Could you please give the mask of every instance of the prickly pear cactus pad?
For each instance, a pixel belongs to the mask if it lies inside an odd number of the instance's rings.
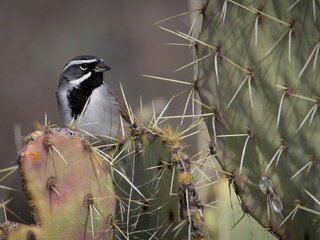
[[[252,1],[214,0],[203,1],[197,16],[194,32],[200,35],[182,35],[195,44],[195,87],[203,104],[202,111],[206,113],[213,113],[213,117],[208,117],[206,121],[212,142],[212,148],[216,151],[218,160],[224,170],[232,174],[232,182],[236,192],[240,198],[243,210],[251,215],[262,225],[281,239],[320,239],[320,177],[319,172],[320,142],[319,108],[320,85],[319,72],[320,60],[319,56],[320,42],[320,1],[300,1],[256,0]]]
[[[189,157],[185,154],[178,134],[169,129],[148,130],[138,125],[133,124],[130,138],[126,140],[125,144],[114,154],[113,158],[115,188],[119,203],[115,217],[115,223],[114,232],[116,239],[206,239],[203,231],[205,228],[202,221],[202,209],[195,189],[191,172],[191,166]]]
[[[34,225],[14,224],[6,224],[2,226],[2,231],[7,229],[2,237],[9,240],[28,239],[112,239],[112,231],[113,227],[111,223],[116,205],[116,200],[114,195],[110,169],[105,160],[98,154],[94,151],[89,142],[78,135],[77,133],[67,129],[59,128],[47,128],[34,132],[28,136],[28,141],[22,150],[18,161],[22,178],[24,190],[26,192],[34,221]]]

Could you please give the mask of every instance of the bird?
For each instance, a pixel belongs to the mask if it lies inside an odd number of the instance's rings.
[[[84,132],[92,136],[96,136],[111,140],[118,139],[121,135],[121,117],[126,121],[122,122],[129,122],[128,112],[125,106],[119,99],[108,83],[103,80],[103,73],[111,69],[100,57],[90,55],[82,55],[74,58],[66,63],[61,74],[56,94],[60,115],[63,122],[68,125],[76,123],[77,127]]]

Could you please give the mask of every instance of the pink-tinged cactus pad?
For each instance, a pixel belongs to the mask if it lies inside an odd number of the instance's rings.
[[[72,131],[64,129],[53,129],[45,132],[37,131],[30,135],[30,140],[23,148],[19,161],[20,170],[24,189],[28,197],[32,215],[34,219],[35,226],[19,224],[7,232],[7,239],[87,239],[111,239],[113,227],[112,222],[114,210],[116,206],[116,200],[113,191],[112,181],[109,167],[106,161],[92,148],[88,142]]]

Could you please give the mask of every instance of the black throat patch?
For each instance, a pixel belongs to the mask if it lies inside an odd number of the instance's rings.
[[[74,87],[68,91],[67,96],[71,110],[71,114],[72,118],[77,119],[77,118],[81,113],[86,103],[90,97],[94,89],[95,89],[103,84],[103,77],[102,73],[93,73],[89,78],[85,80],[78,86]]]

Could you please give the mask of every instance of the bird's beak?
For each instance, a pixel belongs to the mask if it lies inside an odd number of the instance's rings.
[[[110,67],[102,62],[98,62],[95,67],[94,70],[94,72],[99,73],[107,71],[111,69]]]

